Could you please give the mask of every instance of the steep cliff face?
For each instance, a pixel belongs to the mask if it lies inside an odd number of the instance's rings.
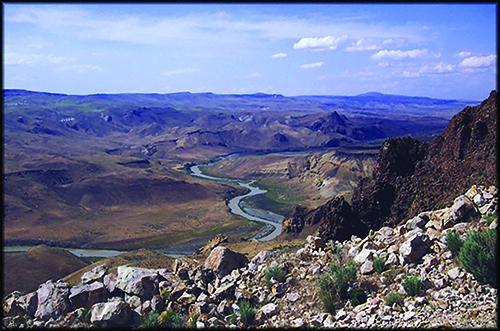
[[[426,210],[437,209],[451,203],[455,197],[472,185],[496,186],[497,156],[496,142],[497,108],[497,91],[492,91],[489,98],[476,107],[467,107],[452,118],[442,135],[428,143],[424,143],[410,137],[387,139],[381,149],[371,177],[362,179],[354,191],[351,202],[349,220],[354,235],[366,235],[369,229],[378,229],[385,225],[393,226]],[[320,235],[324,238],[337,238],[338,211],[336,205],[348,202],[331,201],[325,205],[311,211],[301,211],[301,216],[292,215],[284,221],[284,232],[295,232],[301,228],[295,224],[308,224],[303,221],[304,215],[320,224]]]

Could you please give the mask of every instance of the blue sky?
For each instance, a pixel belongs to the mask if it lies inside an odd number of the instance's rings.
[[[140,93],[211,92],[220,94],[275,93],[286,95],[355,95],[372,91],[394,94],[468,100],[484,100],[497,85],[496,4],[253,4],[118,4],[33,4],[3,3],[4,38],[3,43],[3,69],[4,88],[16,88],[57,93],[80,94],[136,92]]]

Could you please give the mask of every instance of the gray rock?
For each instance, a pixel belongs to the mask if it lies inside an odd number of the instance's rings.
[[[82,283],[84,284],[88,284],[94,281],[101,281],[102,283],[103,278],[107,272],[107,267],[103,265],[101,265],[94,268],[90,271],[85,273],[84,274],[81,278]]]
[[[363,249],[360,253],[355,256],[354,261],[358,263],[359,264],[363,264],[367,259],[371,259],[373,256],[375,252],[374,250],[370,249]]]
[[[278,307],[277,305],[273,303],[269,303],[260,308],[257,312],[255,316],[257,321],[261,321],[265,318],[266,319],[274,315],[278,314]]]
[[[131,295],[137,295],[143,300],[147,300],[152,299],[153,295],[158,294],[158,282],[159,276],[157,271],[148,269],[124,266],[120,266],[117,270],[117,274],[116,287]]]
[[[90,308],[94,303],[106,301],[108,297],[108,293],[102,282],[94,281],[93,283],[80,286],[71,287],[70,291],[69,300],[73,309],[80,308]]]
[[[125,293],[124,300],[131,308],[135,310],[136,309],[142,307],[142,303],[141,298],[136,295],[132,295],[126,294]]]
[[[407,231],[408,230],[409,231],[417,228],[424,229],[424,227],[426,224],[428,220],[428,216],[427,219],[425,219],[419,215],[407,221],[405,225]]]
[[[103,283],[109,293],[112,294],[115,292],[116,286],[116,280],[114,276],[108,274],[103,277]]]
[[[122,299],[118,297],[115,297],[104,303],[97,303],[92,306],[90,322],[99,326],[105,325],[109,327],[124,326],[128,326],[132,321],[132,311],[129,305]]]
[[[458,278],[460,274],[460,268],[456,267],[452,269],[450,269],[447,273],[447,274],[450,278],[454,280]]]
[[[367,260],[361,265],[360,270],[361,274],[367,274],[371,273],[374,269],[373,264],[374,263],[369,260]]]
[[[470,213],[474,211],[474,205],[472,201],[465,195],[461,195],[454,200],[454,203],[451,208],[453,222],[448,222],[447,224],[443,224],[443,228],[447,228],[452,226],[457,223],[463,221],[468,217]]]
[[[291,302],[295,302],[300,299],[300,295],[296,293],[289,293],[286,295],[286,299]]]
[[[402,244],[399,250],[400,255],[404,260],[408,262],[412,262],[420,260],[428,251],[431,245],[431,241],[429,239],[428,235],[421,233],[415,233]]]
[[[37,309],[35,313],[35,318],[42,320],[48,320],[65,314],[69,311],[71,306],[68,298],[70,285],[62,282],[53,283],[52,280],[49,280],[40,286],[37,291]]]
[[[32,318],[33,318],[37,309],[38,301],[37,292],[32,292],[20,297],[17,301],[19,305],[26,314]]]
[[[228,274],[230,274],[232,270],[246,266],[248,263],[248,258],[244,255],[240,253],[236,252],[224,247],[218,246],[212,250],[205,262],[205,268],[212,270],[217,277],[221,278]]]
[[[21,296],[21,293],[18,291],[14,291],[4,298],[3,303],[3,310],[5,315],[8,316],[14,316],[20,314],[23,310],[20,306],[18,300]]]

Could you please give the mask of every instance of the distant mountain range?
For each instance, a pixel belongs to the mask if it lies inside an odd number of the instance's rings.
[[[480,101],[467,101],[436,99],[420,97],[389,95],[373,92],[352,96],[297,96],[287,97],[280,94],[223,94],[182,92],[166,94],[146,93],[96,94],[88,95],[72,95],[29,91],[25,90],[4,90],[4,107],[7,112],[29,105],[31,110],[51,106],[61,110],[84,110],[103,111],[121,105],[148,107],[170,107],[180,110],[201,110],[237,112],[254,111],[320,112],[339,111],[346,115],[375,115],[382,116],[390,114],[394,115],[398,114],[434,116],[449,118],[468,105],[478,104]]]

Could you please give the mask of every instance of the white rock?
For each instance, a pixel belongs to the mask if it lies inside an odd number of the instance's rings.
[[[286,297],[287,300],[291,302],[296,302],[299,298],[300,300],[300,298],[299,294],[295,293],[288,293]]]
[[[411,311],[407,312],[406,312],[403,317],[404,320],[407,321],[413,318],[416,314],[415,312]]]
[[[335,316],[335,320],[340,320],[344,319],[347,315],[346,311],[343,308],[341,309],[337,312]]]
[[[363,249],[359,254],[358,253],[354,259],[355,263],[356,262],[359,264],[363,264],[365,261],[373,256],[375,251],[371,249]]]
[[[450,278],[454,280],[458,278],[460,275],[460,269],[458,267],[454,267],[456,268],[450,269],[447,273],[447,274]]]
[[[368,274],[374,270],[373,264],[374,263],[369,260],[366,260],[362,265],[360,268],[361,275],[362,274]]]

